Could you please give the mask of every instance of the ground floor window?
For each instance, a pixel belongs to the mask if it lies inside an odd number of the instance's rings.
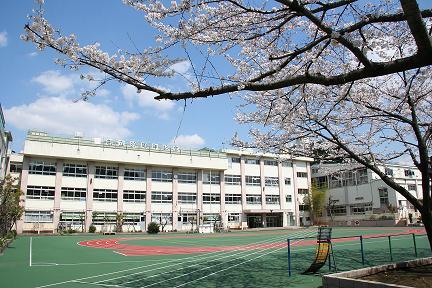
[[[347,209],[345,205],[335,205],[329,209],[329,215],[339,216],[343,216],[347,214]]]
[[[189,224],[196,223],[197,215],[196,213],[183,213],[178,215],[178,222],[185,224]]]
[[[358,215],[363,215],[367,213],[368,211],[372,211],[372,203],[360,203],[362,204],[358,204],[352,205],[350,206],[351,214]]]
[[[152,222],[154,222],[160,224],[171,224],[172,222],[172,214],[170,213],[152,213]]]
[[[93,212],[92,219],[92,224],[97,225],[115,224],[116,222],[116,213],[102,212]]]
[[[85,220],[85,213],[83,212],[73,212],[70,211],[66,212],[62,212],[60,216],[60,222],[72,225],[82,225]]]
[[[229,213],[228,216],[228,222],[231,223],[240,223],[241,215],[240,213]]]
[[[52,223],[53,221],[53,212],[51,211],[25,211],[24,216],[24,222],[27,223]]]
[[[141,220],[142,213],[124,213],[123,216],[123,223],[126,224],[133,224],[133,225],[137,224],[142,221]]]
[[[211,213],[204,213],[203,216],[203,224],[211,224],[217,222],[215,221],[220,221],[220,216],[219,214]]]

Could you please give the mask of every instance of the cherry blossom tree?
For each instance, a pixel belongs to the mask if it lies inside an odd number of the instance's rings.
[[[58,51],[63,57],[55,61],[60,65],[76,70],[83,66],[96,68],[108,76],[99,82],[99,88],[114,79],[135,86],[138,91],[147,90],[157,93],[156,99],[168,99],[175,100],[222,95],[228,93],[237,94],[254,107],[254,111],[238,114],[240,123],[258,123],[263,129],[251,131],[253,143],[246,143],[234,138],[235,143],[279,152],[309,154],[313,151],[325,151],[328,157],[343,157],[361,164],[378,174],[384,182],[401,194],[421,212],[432,250],[432,209],[429,165],[431,150],[432,118],[431,78],[432,50],[431,38],[432,28],[432,9],[419,9],[417,0],[337,0],[331,1],[305,0],[247,1],[236,0],[214,1],[171,1],[168,5],[163,1],[123,0],[126,5],[144,13],[146,22],[159,32],[156,39],[157,45],[138,52],[118,51],[111,53],[104,51],[97,42],[82,46],[73,34],[63,35],[44,18],[43,1],[39,0],[41,5],[30,17],[30,22],[26,25],[23,40],[33,42],[39,50],[49,48]],[[408,155],[422,174],[423,198],[421,202],[379,169],[379,164]],[[176,74],[170,67],[181,60],[168,57],[172,48],[184,50],[185,59],[191,63],[193,74],[186,78],[190,81],[189,90],[180,92],[164,90],[152,82],[157,77],[170,77]],[[231,74],[221,73],[221,65],[234,68]],[[95,93],[93,89],[82,96],[84,100]],[[96,81],[89,75],[82,75],[89,80]]]

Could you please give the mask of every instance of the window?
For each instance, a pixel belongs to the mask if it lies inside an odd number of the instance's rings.
[[[278,162],[275,160],[264,160],[264,165],[271,166],[278,166]]]
[[[65,163],[63,167],[63,176],[78,177],[87,177],[87,167],[86,165],[76,164]]]
[[[172,214],[170,213],[152,213],[152,222],[156,222],[156,223],[165,225],[166,224],[171,224],[172,222]]]
[[[125,168],[124,173],[124,179],[126,180],[145,181],[146,179],[146,174],[144,169],[142,168]]]
[[[196,204],[197,198],[197,197],[196,193],[179,192],[178,195],[178,203],[191,204]]]
[[[225,204],[241,204],[242,200],[242,198],[241,194],[225,194]]]
[[[368,183],[368,179],[367,170],[366,168],[364,168],[356,170],[357,174],[357,185],[364,184]]]
[[[110,179],[116,179],[118,175],[118,169],[117,167],[103,166],[96,166],[96,169],[95,178]]]
[[[245,164],[249,164],[258,165],[260,164],[260,160],[258,159],[246,159],[245,162]]]
[[[72,225],[83,225],[85,220],[85,213],[83,212],[62,212],[60,216],[60,222],[65,223]]]
[[[284,167],[292,167],[292,162],[284,161],[282,163],[283,168]]]
[[[307,178],[308,176],[307,172],[297,172],[297,177],[302,178]]]
[[[279,186],[279,181],[278,177],[265,177],[265,186]]]
[[[172,203],[172,192],[168,192],[152,191],[151,200],[152,198],[152,203]]]
[[[299,207],[299,211],[309,211],[309,205],[300,204]]]
[[[258,204],[261,205],[262,203],[262,199],[261,195],[257,195],[247,194],[246,197],[246,202],[247,204],[258,205]]]
[[[383,187],[378,189],[380,199],[380,203],[381,207],[387,207],[389,203],[388,198],[388,192],[387,188]]]
[[[55,189],[55,187],[43,186],[27,186],[26,195],[27,199],[33,199],[50,200],[54,199]]]
[[[146,202],[146,191],[130,190],[124,190],[123,193],[123,201],[126,202]]]
[[[93,197],[94,201],[95,201],[116,202],[117,200],[118,195],[117,194],[117,190],[105,189],[94,189],[93,192]]]
[[[363,215],[367,213],[368,211],[372,211],[372,203],[366,203],[368,204],[361,203],[363,204],[359,204],[351,205],[350,207],[351,213],[355,215]]]
[[[286,201],[287,203],[291,203],[292,201],[292,195],[286,195]]]
[[[22,163],[20,162],[11,162],[10,165],[10,172],[15,173],[21,173],[22,169]]]
[[[53,221],[53,212],[51,211],[25,211],[24,216],[24,222],[27,223],[52,223]]]
[[[284,179],[285,185],[291,185],[291,178],[286,178]]]
[[[220,202],[220,194],[210,193],[203,193],[203,204],[219,204]]]
[[[344,205],[336,205],[330,208],[328,212],[330,214],[328,215],[343,216],[347,214],[346,206]]]
[[[356,202],[357,201],[364,200],[364,197],[355,197]]]
[[[307,189],[300,189],[302,188],[298,189],[298,194],[302,195],[306,195],[309,194],[309,190]]]
[[[51,162],[38,160],[39,161],[34,160],[29,163],[29,174],[48,175],[55,175],[56,173],[56,164]]]
[[[178,215],[178,220],[180,223],[187,224],[195,224],[197,219],[197,215],[194,213],[183,213]]]
[[[330,176],[330,187],[328,188],[332,189],[330,188],[335,188],[342,187],[342,183],[341,179],[340,174],[334,174]]]
[[[240,223],[240,213],[229,213],[228,216],[228,222],[231,223]]]
[[[195,184],[197,179],[197,174],[194,172],[181,172],[177,174],[178,183],[190,183]]]
[[[261,184],[261,180],[260,176],[245,176],[246,180],[246,185],[253,186],[260,186]]]
[[[123,213],[123,218],[124,224],[129,224],[134,225],[139,223],[140,221],[141,223],[141,213]]]
[[[86,188],[82,188],[66,187],[62,187],[61,190],[61,199],[64,200],[68,200],[85,201],[86,199]]]
[[[231,162],[234,163],[240,163],[240,157],[231,157]]]
[[[418,185],[414,184],[408,184],[407,187],[408,185],[408,190],[413,191],[418,191],[416,189],[417,187],[416,186]]]
[[[115,224],[116,222],[116,213],[102,212],[93,212],[92,219],[92,224],[97,225]]]
[[[280,199],[279,195],[267,195],[265,196],[266,202],[266,204],[278,204],[280,203]]]
[[[405,176],[409,177],[413,177],[415,175],[414,171],[409,169],[405,169],[404,172]]]
[[[217,171],[211,171],[203,173],[203,184],[219,184],[220,182],[220,173]]]
[[[161,182],[172,182],[172,172],[168,171],[156,170],[154,171],[152,171],[152,181]]]
[[[394,174],[393,169],[389,168],[385,168],[385,175],[389,176],[393,176]]]
[[[229,174],[225,175],[225,184],[228,185],[241,185],[241,176],[239,175],[227,175]]]
[[[220,220],[220,216],[219,214],[209,213],[203,213],[203,224],[213,224],[217,221]]]

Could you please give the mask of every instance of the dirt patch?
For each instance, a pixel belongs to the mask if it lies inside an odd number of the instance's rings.
[[[361,277],[359,279],[371,281],[384,282],[382,283],[402,285],[411,287],[422,288],[428,288],[432,287],[432,265],[424,265],[426,266],[421,266],[409,268],[391,270],[382,272],[372,275]]]

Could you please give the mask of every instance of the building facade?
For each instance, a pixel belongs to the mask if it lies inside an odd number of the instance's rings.
[[[323,216],[328,223],[332,217],[334,222],[344,223],[347,225],[352,225],[359,222],[356,220],[368,220],[389,219],[393,217],[396,222],[402,219],[406,219],[408,223],[415,222],[420,213],[401,195],[392,188],[387,185],[378,175],[369,169],[363,167],[344,169],[341,172],[337,164],[327,164],[312,168],[313,174],[313,182],[319,186],[328,188],[327,192],[326,215]],[[397,183],[407,189],[412,195],[418,199],[422,199],[421,175],[416,167],[399,165],[386,164],[380,166],[380,170],[393,179]]]
[[[5,121],[2,108],[0,104],[0,158],[0,181],[3,180],[6,174],[8,162],[9,152],[9,145],[12,140],[12,136],[11,133],[5,130]]]
[[[162,224],[165,230],[190,230],[198,225],[218,222],[224,228],[284,227],[305,224],[309,216],[298,208],[305,191],[309,191],[311,179],[310,163],[314,159],[303,157],[288,158],[272,154],[259,154],[243,151],[182,150],[177,147],[144,143],[94,139],[54,137],[41,132],[31,131],[27,135],[22,155],[12,155],[10,163],[10,174],[20,177],[25,214],[18,224],[17,231],[54,231],[64,225],[87,231],[92,224],[100,231],[116,224],[120,213],[123,217],[123,231],[145,230],[147,224],[153,221]]]

